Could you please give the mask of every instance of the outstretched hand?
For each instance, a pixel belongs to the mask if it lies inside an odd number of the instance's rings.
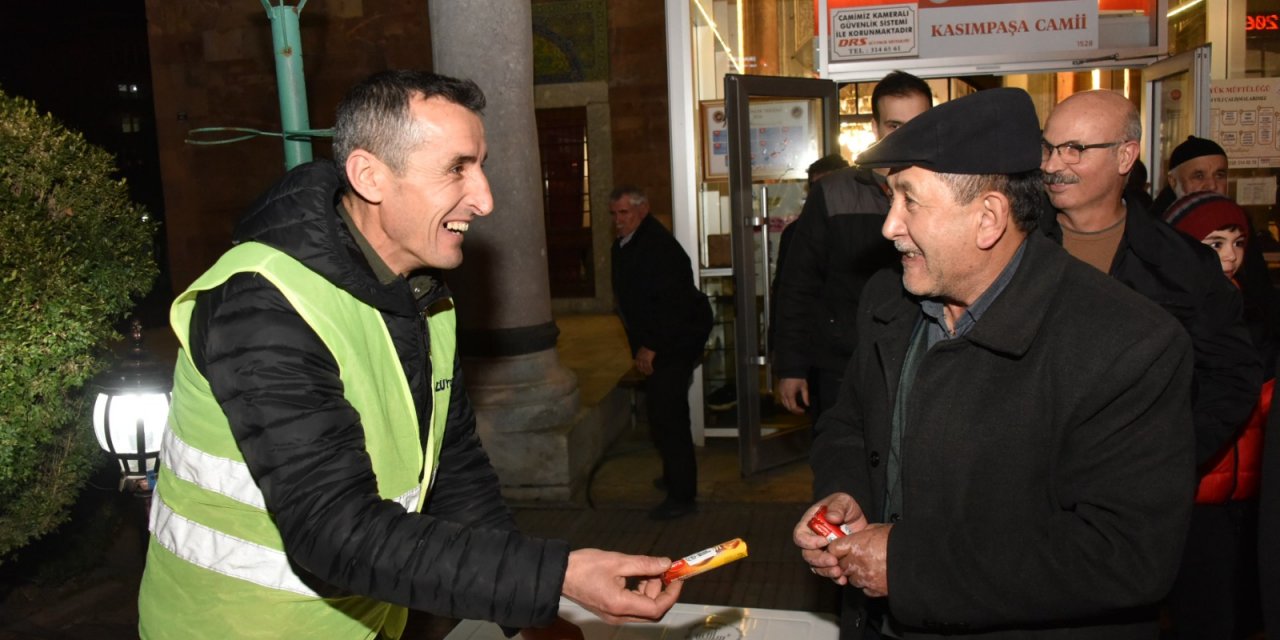
[[[611,624],[620,624],[625,622],[654,621],[661,619],[677,600],[683,583],[662,584],[661,576],[671,565],[671,559],[646,556],[630,555],[596,549],[580,549],[570,553],[562,592],[564,596]],[[639,579],[634,588],[627,588],[628,578]]]

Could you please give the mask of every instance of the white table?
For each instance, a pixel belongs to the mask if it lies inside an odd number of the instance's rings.
[[[560,616],[582,628],[586,640],[836,640],[840,633],[835,615],[795,611],[676,603],[660,623],[631,623],[619,626],[608,625],[572,602],[562,599],[560,605]],[[445,640],[506,640],[499,627],[492,623],[466,620],[456,626]]]

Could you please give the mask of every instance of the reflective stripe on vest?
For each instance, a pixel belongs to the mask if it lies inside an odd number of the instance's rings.
[[[163,435],[160,462],[177,477],[205,489],[225,496],[243,504],[260,509],[265,509],[265,501],[259,488],[252,478],[247,466],[243,462],[212,455],[199,450],[182,441],[171,429],[166,429]],[[416,510],[422,489],[420,484],[393,499],[408,511]],[[183,554],[171,548],[178,556]],[[200,561],[201,566],[211,566]]]
[[[161,500],[153,500],[151,519],[156,538],[160,545],[186,561],[216,572],[267,587],[319,598],[319,594],[305,585],[295,574],[289,564],[285,553],[231,536],[178,515]]]

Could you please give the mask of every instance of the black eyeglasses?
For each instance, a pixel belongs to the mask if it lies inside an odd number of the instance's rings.
[[[1052,156],[1055,149],[1057,150],[1059,157],[1064,164],[1075,164],[1080,162],[1083,152],[1090,149],[1107,148],[1115,147],[1125,141],[1118,141],[1106,143],[1088,144],[1081,144],[1074,142],[1068,142],[1057,145],[1053,145],[1042,139],[1041,143],[1042,153],[1042,163],[1048,161]]]

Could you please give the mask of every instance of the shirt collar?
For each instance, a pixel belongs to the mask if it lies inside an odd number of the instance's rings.
[[[380,284],[386,285],[391,283],[399,276],[390,269],[359,230],[343,204],[340,201],[337,205],[338,212],[364,257],[369,264]]]
[[[1026,243],[1025,238],[1012,258],[995,280],[964,312],[956,322],[954,333],[948,334],[945,328],[944,309],[943,303],[936,299],[926,299],[921,302],[921,310],[929,322],[929,347],[942,339],[961,337],[970,332],[982,316],[1008,285],[1016,272],[1024,254]]]

